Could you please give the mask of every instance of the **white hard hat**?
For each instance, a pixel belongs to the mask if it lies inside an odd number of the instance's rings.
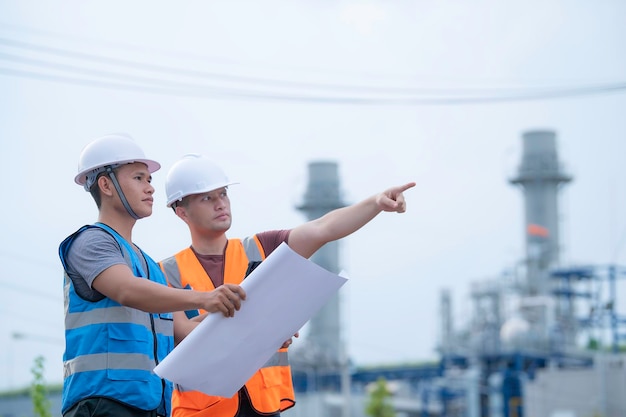
[[[88,175],[98,171],[98,169],[113,165],[118,165],[127,163],[140,162],[146,164],[150,173],[157,171],[161,166],[158,162],[145,158],[144,152],[134,141],[131,137],[125,134],[109,134],[94,140],[84,147],[79,158],[78,169],[78,173],[74,179],[77,184],[85,186]]]
[[[173,203],[180,200],[189,195],[202,193],[211,191],[237,183],[231,182],[222,170],[212,161],[203,156],[196,154],[186,154],[172,166],[167,175],[165,184],[167,200],[167,206],[171,207]]]

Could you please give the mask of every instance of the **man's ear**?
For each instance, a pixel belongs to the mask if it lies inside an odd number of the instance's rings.
[[[186,216],[186,215],[185,211],[183,207],[179,205],[176,205],[174,208],[175,214],[180,217]]]
[[[185,207],[181,206],[182,205],[178,205],[175,207],[175,211],[176,215],[184,221],[187,222],[187,215]]]
[[[113,190],[114,187],[111,180],[108,176],[104,175],[101,175],[97,180],[98,186],[102,195],[112,196],[114,191]]]

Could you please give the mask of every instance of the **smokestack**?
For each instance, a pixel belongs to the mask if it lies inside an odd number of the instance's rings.
[[[340,323],[340,303],[338,292],[327,303],[309,322],[309,331],[307,335],[307,344],[313,352],[308,352],[318,364],[337,368],[341,362],[342,354]],[[340,192],[338,170],[337,164],[333,162],[320,162],[311,162],[308,167],[309,175],[308,187],[305,193],[303,204],[295,208],[305,213],[308,220],[316,219],[333,210],[346,205],[341,201]],[[339,273],[339,258],[338,241],[327,243],[312,256],[311,260],[322,267],[334,273]]]
[[[554,131],[546,130],[536,130],[523,133],[523,155],[518,171],[517,176],[509,180],[510,184],[520,185],[524,192],[525,208],[525,220],[524,231],[526,242],[526,251],[527,295],[548,295],[549,289],[547,272],[558,264],[560,247],[559,234],[558,192],[561,186],[571,181],[572,177],[564,172],[558,159],[556,144],[556,135]]]

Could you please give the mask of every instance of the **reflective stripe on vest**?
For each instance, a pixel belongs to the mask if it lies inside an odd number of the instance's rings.
[[[260,248],[260,244],[257,244],[258,240],[254,237],[247,237],[242,240],[242,244],[245,252],[249,262],[253,262],[265,260],[265,256],[261,252]]]
[[[64,380],[62,414],[83,398],[96,397],[108,397],[144,410],[156,410],[165,415],[170,411],[171,384],[154,374],[152,370],[173,348],[173,318],[172,313],[152,314],[121,305],[113,300],[105,297],[96,302],[82,299],[76,292],[72,281],[66,271],[64,277],[66,344],[64,356]],[[163,285],[168,285],[158,264],[141,251],[148,271],[144,271],[144,264],[128,243],[112,229],[102,224],[83,227],[63,241],[58,249],[61,261],[66,268],[66,255],[76,236],[87,228],[98,227],[106,231],[116,240],[127,263],[138,279],[149,279]]]
[[[100,354],[83,355],[64,362],[64,378],[65,378],[75,373],[93,371],[104,369],[138,369],[151,372],[154,367],[154,360],[150,359],[145,355],[141,354],[121,354],[104,353]]]
[[[270,414],[290,408],[296,403],[288,359],[287,349],[280,349],[247,381],[244,387],[248,392],[252,405],[259,413]],[[172,399],[173,417],[193,416],[232,417],[236,415],[239,404],[239,392],[231,398],[210,396],[200,392],[186,389],[176,384]],[[207,291],[214,289],[211,279],[207,276],[206,272],[191,249],[187,248],[160,263],[171,286]],[[229,239],[224,255],[224,282],[238,284],[242,282],[249,264],[253,262],[259,262],[265,259],[265,255],[257,236],[252,236],[242,240],[236,239]]]

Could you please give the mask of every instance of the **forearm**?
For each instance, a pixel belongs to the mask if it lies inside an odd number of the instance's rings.
[[[182,341],[200,322],[208,314],[204,314],[200,316],[194,317],[194,319],[188,319],[184,312],[174,312],[174,337],[176,345]]]
[[[157,313],[180,311],[200,308],[202,303],[202,293],[187,290],[171,288],[148,280],[135,277],[125,265],[115,265],[102,272],[93,282],[93,287],[106,296],[125,306],[132,307],[146,312]]]
[[[325,242],[337,240],[345,237],[360,229],[379,214],[382,210],[377,206],[375,196],[373,196],[353,205],[334,210],[314,221],[319,232],[319,239]]]
[[[135,282],[128,286],[120,296],[120,303],[147,312],[156,313],[180,311],[191,310],[200,308],[201,300],[198,292],[188,290],[172,288],[142,279],[136,279]]]
[[[353,205],[334,210],[317,219],[313,220],[295,228],[290,233],[288,244],[293,250],[304,257],[309,257],[322,246],[328,242],[340,239],[347,236],[361,228],[379,214],[381,211],[376,202],[376,197],[373,196]]]

